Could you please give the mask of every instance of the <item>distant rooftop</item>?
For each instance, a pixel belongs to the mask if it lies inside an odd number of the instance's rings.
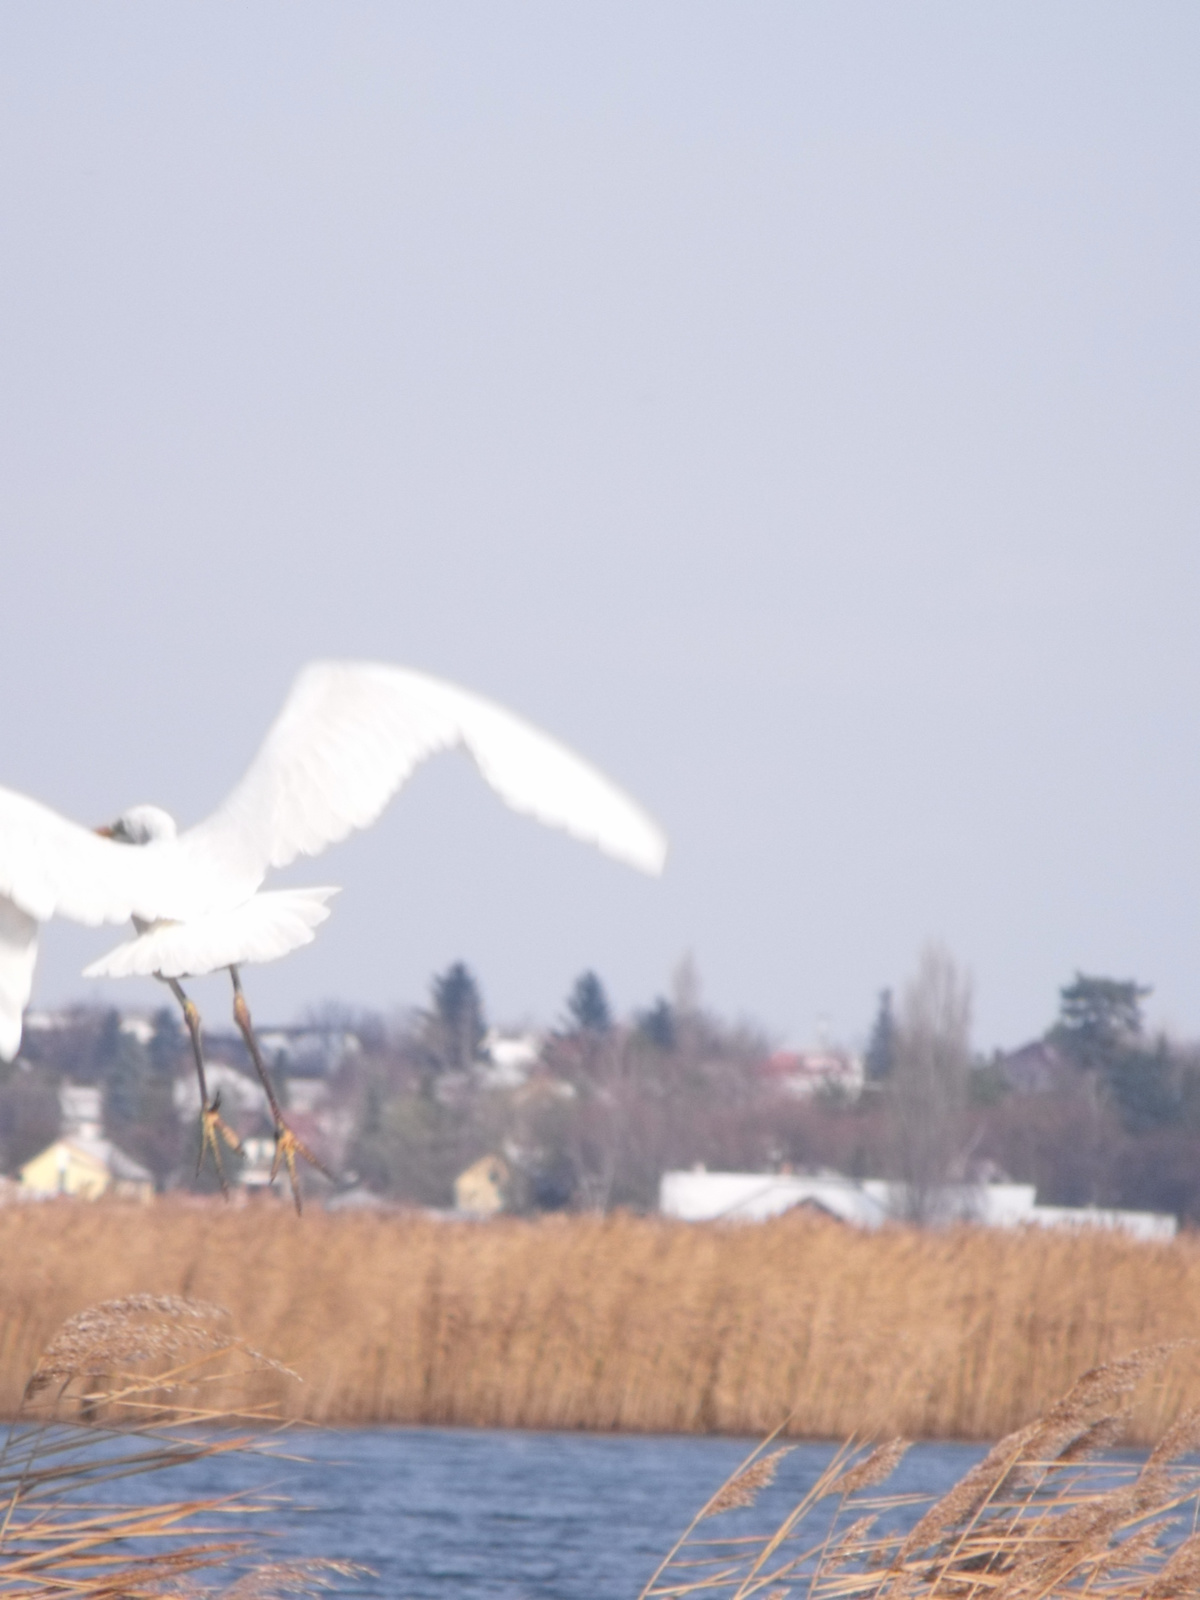
[[[844,1222],[871,1230],[905,1218],[906,1185],[883,1179],[854,1179],[831,1171],[819,1174],[710,1172],[700,1169],[664,1173],[660,1185],[660,1212],[683,1221],[762,1221],[800,1206],[818,1209]],[[941,1222],[970,1222],[989,1227],[1033,1226],[1095,1228],[1124,1232],[1143,1240],[1171,1239],[1177,1231],[1177,1218],[1167,1214],[1106,1208],[1038,1206],[1034,1184],[1005,1183],[945,1184],[936,1196]]]

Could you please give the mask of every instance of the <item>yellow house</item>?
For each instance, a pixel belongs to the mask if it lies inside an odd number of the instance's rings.
[[[60,1138],[29,1161],[19,1171],[20,1198],[45,1198],[58,1195],[68,1195],[92,1200],[103,1194],[148,1201],[154,1194],[153,1178],[148,1170],[105,1139],[73,1135]]]
[[[461,1212],[478,1217],[492,1216],[503,1210],[505,1203],[504,1189],[509,1179],[509,1170],[504,1160],[495,1154],[483,1157],[459,1174],[454,1183],[455,1209]]]

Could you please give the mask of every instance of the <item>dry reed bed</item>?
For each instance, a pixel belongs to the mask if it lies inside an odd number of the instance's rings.
[[[755,1226],[691,1226],[628,1216],[448,1223],[417,1216],[293,1216],[280,1205],[235,1209],[165,1203],[147,1208],[59,1203],[0,1210],[0,1412],[11,1417],[39,1352],[66,1318],[94,1302],[139,1292],[182,1295],[223,1304],[245,1339],[299,1371],[303,1386],[260,1375],[260,1396],[287,1414],[330,1423],[401,1422],[530,1427],[764,1433],[791,1412],[791,1434],[835,1438],[862,1431],[932,1438],[992,1438],[1023,1425],[1087,1368],[1139,1345],[1200,1335],[1200,1246],[1188,1239],[1152,1246],[1097,1233],[889,1230],[872,1236],[801,1216]],[[1200,1404],[1200,1357],[1184,1349],[1134,1413],[1133,1438],[1154,1439],[1185,1405]]]

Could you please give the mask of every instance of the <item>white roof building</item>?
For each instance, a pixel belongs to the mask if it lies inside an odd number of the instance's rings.
[[[225,1112],[234,1116],[268,1114],[269,1110],[266,1094],[259,1082],[224,1062],[205,1060],[205,1077],[210,1096],[219,1095]],[[172,1097],[177,1114],[183,1119],[197,1118],[200,1111],[200,1096],[198,1080],[193,1068],[178,1076],[173,1086]]]
[[[518,1088],[525,1083],[540,1061],[544,1044],[544,1035],[531,1031],[508,1033],[491,1026],[483,1037],[480,1054],[482,1059],[478,1076],[485,1087],[497,1089]]]
[[[660,1210],[664,1215],[687,1221],[762,1221],[799,1206],[813,1207],[854,1226],[872,1229],[905,1217],[906,1187],[902,1183],[879,1179],[856,1180],[834,1172],[813,1175],[710,1172],[700,1169],[664,1173],[660,1183]],[[1178,1223],[1173,1215],[1112,1209],[1039,1206],[1033,1184],[990,1183],[977,1185],[948,1185],[940,1191],[938,1209],[942,1222],[971,1222],[990,1227],[1042,1226],[1102,1228],[1123,1232],[1143,1240],[1165,1240],[1174,1237]]]

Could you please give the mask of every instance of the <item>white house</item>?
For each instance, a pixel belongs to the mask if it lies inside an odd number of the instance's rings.
[[[224,1114],[231,1121],[243,1116],[268,1115],[269,1109],[266,1094],[258,1080],[223,1062],[207,1060],[205,1064],[206,1083],[210,1096],[219,1095]],[[195,1071],[190,1068],[176,1079],[172,1091],[173,1102],[179,1118],[191,1121],[199,1116],[200,1106],[199,1084]]]
[[[480,1054],[482,1058],[478,1077],[485,1087],[496,1089],[515,1089],[524,1084],[540,1061],[544,1044],[544,1036],[533,1031],[503,1032],[495,1027],[490,1027],[482,1040]]]
[[[816,1209],[851,1225],[872,1229],[905,1216],[906,1189],[904,1184],[880,1179],[857,1180],[831,1171],[813,1175],[712,1172],[700,1169],[664,1173],[660,1183],[660,1210],[664,1215],[687,1221],[761,1221],[800,1206]],[[989,1183],[977,1185],[946,1185],[938,1195],[939,1220],[972,1222],[991,1227],[1041,1226],[1102,1228],[1124,1232],[1142,1240],[1170,1240],[1178,1229],[1174,1215],[1099,1208],[1038,1206],[1033,1184]]]

